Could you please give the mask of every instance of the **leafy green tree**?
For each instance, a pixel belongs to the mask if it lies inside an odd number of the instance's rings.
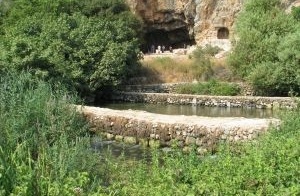
[[[237,74],[252,84],[256,90],[257,94],[266,95],[287,95],[291,91],[299,93],[298,71],[299,65],[299,58],[293,53],[300,53],[299,49],[300,48],[294,45],[299,42],[300,37],[297,37],[298,33],[296,32],[299,27],[299,23],[290,15],[286,14],[282,8],[279,0],[249,0],[246,4],[237,21],[237,32],[239,40],[235,46],[233,53],[229,58],[229,62],[236,74]]]
[[[75,89],[82,95],[93,93],[100,90],[106,86],[114,85],[118,84],[127,78],[138,67],[139,41],[139,33],[140,23],[130,12],[123,1],[119,0],[108,0],[104,1],[98,0],[81,1],[77,0],[61,0],[57,1],[39,0],[16,0],[13,5],[4,21],[2,26],[5,30],[5,34],[0,37],[1,43],[4,50],[0,52],[0,69],[5,69],[28,70],[36,75],[51,81],[61,81],[66,84]]]
[[[299,21],[300,21],[300,7],[292,7],[292,14],[294,18],[295,19]]]

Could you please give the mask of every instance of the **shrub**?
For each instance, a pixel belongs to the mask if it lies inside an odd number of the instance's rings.
[[[192,60],[193,58],[193,62],[192,67],[198,72],[195,72],[195,79],[204,81],[210,79],[213,75],[214,73],[212,68],[213,64],[213,63],[210,58],[218,49],[216,47],[208,46],[205,48],[198,46],[196,50],[195,49],[190,57]]]
[[[185,94],[190,94],[209,95],[230,96],[234,96],[239,94],[240,93],[240,89],[239,86],[234,84],[217,82],[216,80],[211,80],[211,81],[204,83],[190,84],[186,84],[180,85],[175,89],[176,93]]]
[[[299,20],[296,20],[297,16],[297,10],[294,9],[293,16],[285,13],[280,6],[280,0],[249,0],[246,4],[237,21],[237,32],[239,40],[234,47],[233,52],[229,59],[229,63],[233,68],[234,72],[253,85],[258,95],[268,95],[287,96],[290,91],[298,93],[300,92],[299,69],[299,56],[300,50],[298,46],[299,39]]]
[[[27,70],[40,77],[49,81],[60,81],[69,85],[70,90],[76,89],[79,94],[84,97],[101,90],[106,86],[113,86],[127,79],[135,70],[138,66],[138,57],[139,51],[138,32],[140,25],[139,21],[130,13],[129,8],[125,6],[124,1],[118,0],[110,0],[106,1],[98,0],[94,1],[90,0],[86,1],[72,0],[71,1],[61,0],[55,2],[39,0],[34,1],[16,0],[3,19],[3,25],[0,27],[6,30],[0,36],[0,44],[2,49],[0,53],[0,70],[8,69],[21,70]]]

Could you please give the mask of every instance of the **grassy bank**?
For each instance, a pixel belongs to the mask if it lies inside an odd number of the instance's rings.
[[[153,150],[151,160],[129,160],[122,156],[117,158],[109,155],[99,155],[90,148],[90,138],[86,135],[89,129],[87,123],[68,105],[77,101],[59,85],[50,85],[27,74],[9,74],[1,75],[0,93],[0,195],[157,195],[300,195],[300,143],[300,109],[287,113],[283,119],[284,122],[279,130],[271,130],[269,134],[252,143],[220,146],[215,154],[207,154],[201,157],[192,152],[187,155],[178,149],[166,154],[159,150]]]
[[[134,84],[140,84],[141,82],[145,84],[154,83],[163,83],[182,82],[203,81],[214,79],[222,81],[230,81],[235,80],[229,68],[227,67],[225,58],[217,59],[213,57],[216,53],[216,51],[210,51],[211,47],[207,46],[207,48],[198,48],[193,52],[189,55],[184,55],[172,54],[163,56],[155,55],[147,55],[141,62],[142,65],[139,71],[136,75],[137,78],[132,79],[129,83]],[[139,78],[144,78],[144,81]]]

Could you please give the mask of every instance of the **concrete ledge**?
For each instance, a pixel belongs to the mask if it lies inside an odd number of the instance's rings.
[[[175,142],[183,147],[195,145],[199,148],[199,151],[206,149],[212,149],[219,141],[228,141],[232,142],[239,141],[245,141],[254,139],[261,134],[267,131],[270,126],[278,127],[280,124],[280,120],[276,119],[259,119],[237,118],[214,118],[194,116],[167,115],[155,114],[142,111],[127,110],[123,111],[96,107],[86,107],[77,106],[77,109],[82,112],[91,124],[93,131],[98,132],[110,138],[114,138],[120,141],[135,143],[140,143],[149,146],[153,145],[160,146],[170,146]]]

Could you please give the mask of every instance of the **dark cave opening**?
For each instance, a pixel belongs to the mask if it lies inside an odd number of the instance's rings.
[[[146,53],[151,52],[151,48],[152,44],[156,48],[159,46],[164,46],[167,50],[170,46],[174,49],[179,48],[184,48],[184,46],[193,45],[196,43],[194,37],[190,36],[187,28],[179,28],[181,29],[177,29],[169,31],[162,29],[157,29],[149,31],[146,31],[145,35],[144,36],[144,43],[142,47],[142,51]]]
[[[217,37],[219,39],[228,39],[229,37],[229,32],[228,28],[224,27],[223,27],[219,29],[218,28]]]

